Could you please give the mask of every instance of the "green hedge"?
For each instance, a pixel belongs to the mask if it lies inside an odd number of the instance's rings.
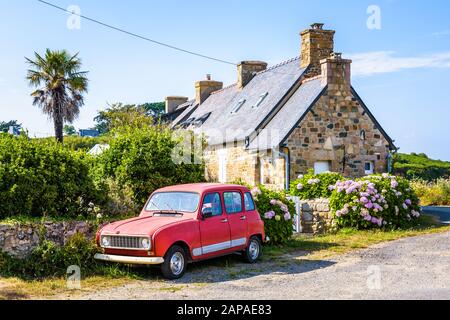
[[[338,173],[324,173],[315,175],[313,170],[309,170],[307,174],[299,176],[299,178],[291,183],[290,190],[290,195],[297,196],[301,199],[306,200],[321,198],[329,198],[332,193],[332,189],[329,188],[344,177]]]
[[[90,173],[91,160],[85,153],[72,151],[50,140],[29,139],[25,136],[16,137],[6,134],[0,134],[0,219],[17,215],[25,215],[37,217],[44,216],[60,216],[75,217],[88,214],[89,203],[102,204],[105,200],[104,195],[95,185]]]

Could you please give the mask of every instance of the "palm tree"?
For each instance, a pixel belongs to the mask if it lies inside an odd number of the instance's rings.
[[[63,127],[65,122],[71,123],[75,120],[84,104],[83,94],[87,92],[88,79],[86,77],[87,71],[80,71],[81,67],[81,61],[78,57],[78,54],[71,56],[66,50],[60,51],[53,51],[46,49],[45,58],[35,52],[35,61],[26,58],[27,63],[32,67],[28,70],[27,79],[31,87],[38,88],[31,95],[33,98],[33,105],[39,106],[43,112],[53,119],[56,141],[63,143]]]

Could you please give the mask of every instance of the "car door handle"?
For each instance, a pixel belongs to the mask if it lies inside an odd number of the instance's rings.
[[[245,216],[243,216],[239,219],[242,220],[246,220],[248,218]]]
[[[228,221],[228,219],[224,219],[220,221],[223,223],[227,223]]]

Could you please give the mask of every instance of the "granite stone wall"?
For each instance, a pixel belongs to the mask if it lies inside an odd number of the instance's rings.
[[[56,223],[52,222],[17,224],[0,224],[0,250],[12,256],[19,258],[25,258],[30,255],[33,250],[40,244],[43,239],[52,241],[61,246],[65,244],[68,239],[78,232],[83,235],[88,239],[94,239],[97,228],[94,223],[88,222],[74,222],[64,222]]]
[[[334,228],[335,224],[334,220],[334,216],[330,208],[329,201],[328,199],[316,199],[312,200],[301,200],[301,221],[302,233],[316,234],[323,234],[330,231]]]

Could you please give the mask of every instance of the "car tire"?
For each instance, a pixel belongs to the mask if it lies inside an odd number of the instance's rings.
[[[261,242],[258,237],[254,236],[250,238],[250,239],[247,247],[243,253],[244,260],[248,263],[256,263],[261,256],[262,250]]]
[[[178,245],[174,245],[169,249],[164,258],[164,262],[161,266],[162,275],[167,279],[172,280],[178,279],[182,277],[185,273],[187,265],[187,255],[184,249]]]

